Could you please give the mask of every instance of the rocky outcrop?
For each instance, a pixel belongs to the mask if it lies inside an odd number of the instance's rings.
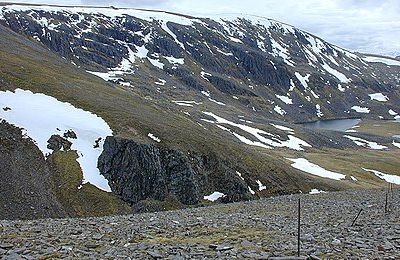
[[[72,144],[71,142],[64,138],[58,135],[52,135],[48,141],[47,141],[48,143],[47,148],[54,151],[58,151],[62,150],[66,151],[70,149]]]
[[[34,143],[30,139],[23,137],[21,130],[3,121],[0,124],[0,181],[1,185],[0,194],[0,219],[28,219],[37,218],[60,217],[66,216],[64,210],[51,191],[51,172],[47,166],[45,159],[42,153]]]
[[[103,152],[99,158],[98,167],[101,173],[109,180],[109,184],[113,192],[121,197],[123,200],[133,204],[146,199],[153,199],[163,201],[169,197],[173,197],[181,203],[188,205],[197,204],[202,200],[204,196],[216,191],[226,194],[226,196],[223,200],[227,202],[241,200],[252,197],[246,184],[235,172],[232,166],[228,163],[222,161],[215,156],[209,155],[200,155],[189,152],[185,153],[181,151],[159,147],[151,144],[139,144],[134,141],[115,137],[107,137],[105,141]]]

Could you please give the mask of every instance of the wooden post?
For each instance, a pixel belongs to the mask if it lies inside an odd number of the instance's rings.
[[[297,240],[298,244],[297,253],[298,257],[300,257],[300,237],[301,227],[300,229],[301,221],[301,202],[299,197],[298,202],[298,235],[297,233],[298,242]]]
[[[393,189],[394,185],[395,184],[391,183],[390,194],[391,192],[391,198],[393,202],[394,193],[393,195]]]
[[[351,226],[355,226],[354,225],[356,221],[360,215],[363,209],[360,209],[360,210],[357,215],[353,221]]]
[[[386,193],[385,206],[385,215],[388,211],[388,193]]]

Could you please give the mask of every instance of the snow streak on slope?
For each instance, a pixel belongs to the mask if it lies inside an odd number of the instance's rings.
[[[214,202],[215,201],[226,196],[226,195],[220,192],[213,192],[213,193],[207,196],[204,196],[204,199],[207,200]]]
[[[381,102],[385,102],[389,100],[388,96],[384,95],[381,93],[372,93],[374,94],[369,94],[370,99],[373,100],[379,101]]]
[[[339,81],[343,83],[347,83],[351,82],[351,79],[347,78],[345,75],[334,69],[329,66],[328,64],[324,63],[322,66],[327,72],[336,77]]]
[[[378,177],[386,181],[386,182],[393,183],[399,185],[400,185],[400,176],[394,175],[383,173],[379,171],[370,169],[362,168],[365,171],[371,172],[375,174]]]
[[[161,139],[160,139],[153,134],[152,133],[148,133],[148,137],[153,140],[159,143],[160,141],[161,143]]]
[[[367,56],[362,59],[364,60],[371,63],[383,63],[387,65],[394,66],[400,66],[400,61],[399,61],[392,59],[385,58],[381,57],[369,56]]]
[[[369,149],[380,150],[385,149],[388,147],[379,144],[375,142],[371,141],[368,141],[364,139],[357,137],[346,135],[344,137],[349,139],[353,141],[356,145],[371,148]]]
[[[263,183],[259,180],[256,181],[258,185],[259,191],[265,190],[266,188],[266,186],[262,184]]]
[[[286,104],[290,105],[294,103],[293,102],[292,99],[286,96],[279,95],[275,95],[276,97]]]
[[[366,107],[354,106],[350,108],[353,110],[354,110],[359,113],[368,113],[370,112],[369,108]]]
[[[77,159],[82,169],[84,178],[83,183],[88,182],[105,191],[111,191],[107,181],[99,172],[97,168],[97,161],[103,149],[103,142],[107,136],[112,135],[112,131],[106,122],[101,118],[94,114],[75,107],[68,103],[61,102],[54,98],[46,95],[18,89],[14,93],[9,91],[0,91],[0,118],[18,127],[25,128],[27,136],[34,140],[39,148],[45,155],[52,152],[47,146],[47,142],[51,136],[57,134],[61,136],[69,130],[75,131],[77,139],[67,138],[72,144],[71,149],[77,151],[79,158]],[[11,109],[4,110],[5,106]]]
[[[300,158],[294,159],[286,158],[294,163],[291,166],[302,171],[321,177],[326,178],[337,180],[345,179],[346,175],[345,175],[327,170],[315,164],[310,162],[306,159],[304,158]]]
[[[304,147],[311,147],[311,145],[304,141],[290,134],[288,136],[288,140],[283,141],[283,140],[278,139],[278,136],[256,128],[232,122],[216,115],[210,112],[202,112],[205,114],[214,118],[220,129],[227,131],[231,133],[241,141],[247,144],[260,147],[267,148],[280,147],[284,147],[295,150],[304,150],[303,146]],[[253,141],[235,132],[234,130],[227,128],[227,126],[230,126],[238,128],[246,132],[256,138],[259,141]],[[266,138],[266,136],[270,136],[272,138]],[[205,121],[210,122],[209,119]]]
[[[316,189],[313,189],[308,193],[313,195],[314,194],[327,193],[325,191]]]

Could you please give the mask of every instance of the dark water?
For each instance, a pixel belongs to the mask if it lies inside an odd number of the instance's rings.
[[[336,120],[322,120],[314,122],[306,123],[301,124],[305,127],[316,129],[323,129],[343,132],[351,128],[361,122],[361,119],[338,119]]]

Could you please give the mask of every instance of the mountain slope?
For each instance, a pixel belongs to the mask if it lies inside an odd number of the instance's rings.
[[[203,203],[203,198],[211,194],[224,194],[223,201],[233,201],[280,193],[307,192],[314,188],[329,190],[387,185],[379,178],[363,172],[361,166],[366,167],[363,155],[379,161],[368,167],[396,174],[399,165],[396,159],[399,152],[391,135],[373,135],[360,132],[351,134],[310,129],[291,123],[322,119],[360,117],[372,119],[394,119],[399,111],[399,66],[391,59],[377,60],[370,55],[355,54],[330,44],[308,33],[275,21],[254,17],[244,19],[218,18],[197,18],[158,11],[129,9],[16,5],[3,4],[0,8],[0,94],[21,89],[44,94],[100,117],[111,127],[113,135],[100,142],[105,148],[98,163],[100,171],[109,181],[112,191],[131,205],[144,200],[167,200],[175,206]],[[343,175],[346,179],[336,180],[315,175],[287,159],[308,158],[307,167],[317,162]],[[16,110],[11,101],[9,109],[3,103],[0,118],[6,118]],[[380,150],[374,150],[368,145],[373,141]],[[171,206],[164,203],[156,208],[167,208]],[[39,147],[48,146],[47,139]],[[78,149],[78,161],[83,158]]]
[[[399,101],[398,84],[399,66],[383,67],[360,54],[354,54],[327,43],[315,36],[279,22],[258,17],[206,19],[189,17],[161,12],[130,9],[95,8],[40,7],[18,6],[7,6],[2,9],[2,23],[17,32],[22,33],[39,41],[73,63],[105,79],[127,86],[139,86],[144,93],[158,96],[165,101],[179,100],[183,89],[190,92],[196,101],[211,102],[200,93],[210,94],[212,99],[227,104],[225,110],[244,110],[247,114],[294,121],[314,120],[320,118],[331,118],[355,116],[383,117],[390,118],[387,107],[391,108]],[[390,93],[391,98],[384,104],[372,100],[367,96],[377,92],[385,94]],[[368,107],[371,112],[366,116],[351,107],[355,106]]]

